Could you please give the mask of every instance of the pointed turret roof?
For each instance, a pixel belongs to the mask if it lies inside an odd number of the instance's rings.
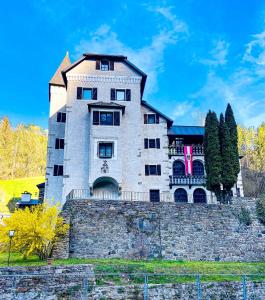
[[[55,73],[49,83],[49,84],[56,85],[65,86],[65,84],[62,75],[62,70],[66,68],[71,64],[68,51],[67,52],[65,56]]]

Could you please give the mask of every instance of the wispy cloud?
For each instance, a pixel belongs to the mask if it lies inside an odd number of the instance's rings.
[[[253,35],[253,39],[246,45],[246,49],[245,53],[243,57],[243,60],[246,61],[259,65],[264,66],[265,64],[265,31],[261,32],[261,33]]]
[[[210,52],[207,58],[203,58],[199,60],[200,63],[211,66],[216,66],[225,65],[227,62],[227,57],[230,44],[224,40],[220,39],[221,40],[217,40],[213,41],[213,47]]]
[[[89,52],[106,53],[120,54],[127,55],[131,61],[141,68],[145,72],[148,74],[148,79],[145,94],[145,96],[158,90],[158,75],[164,70],[165,58],[164,60],[165,51],[170,45],[174,45],[182,38],[187,37],[188,31],[187,25],[173,14],[171,8],[158,7],[154,8],[149,7],[146,9],[151,10],[162,18],[158,32],[151,37],[151,41],[147,44],[137,49],[130,47],[120,39],[118,35],[109,24],[103,24],[97,28],[95,32],[89,34],[88,39],[84,39],[76,46],[74,55],[76,57],[89,50]]]

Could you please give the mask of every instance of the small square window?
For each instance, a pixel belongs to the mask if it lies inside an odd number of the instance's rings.
[[[160,190],[150,190],[150,202],[160,202]]]
[[[119,101],[125,101],[125,90],[116,90],[116,100]]]
[[[55,145],[55,149],[64,149],[64,139],[62,139],[56,138]]]
[[[56,176],[63,176],[63,165],[54,165],[54,170],[53,175]]]
[[[60,122],[65,123],[66,121],[66,113],[58,112],[57,115],[57,122]]]
[[[113,143],[99,143],[98,154],[99,158],[111,158],[113,155]]]
[[[149,165],[149,174],[152,175],[157,175],[157,166],[155,165]]]
[[[87,100],[91,100],[92,98],[92,89],[83,88],[83,92],[82,99]]]
[[[107,61],[101,61],[101,71],[109,71],[109,62]]]
[[[148,114],[147,117],[147,123],[150,124],[155,124],[156,122],[156,115],[154,114]]]
[[[155,139],[149,139],[149,148],[156,148],[156,144]]]
[[[100,112],[100,125],[113,125],[113,114],[112,112],[108,113],[110,112]]]

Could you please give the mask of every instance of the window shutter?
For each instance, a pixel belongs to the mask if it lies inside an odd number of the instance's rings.
[[[60,149],[64,149],[64,139],[60,139]]]
[[[60,165],[58,167],[58,174],[59,176],[63,176],[63,167],[64,166]]]
[[[60,112],[58,112],[57,115],[57,122],[61,122],[61,117],[62,113]]]
[[[159,114],[156,114],[156,124],[159,124]]]
[[[114,124],[115,126],[119,126],[120,124],[120,112],[115,111],[114,114]]]
[[[145,165],[145,175],[148,176],[149,176],[149,165]]]
[[[111,100],[116,100],[116,93],[114,88],[111,88]]]
[[[82,99],[82,87],[77,87],[77,99]]]
[[[93,125],[99,125],[99,111],[93,111]]]
[[[62,117],[61,120],[64,124],[66,121],[66,113],[62,113]]]
[[[97,88],[93,88],[92,91],[92,100],[97,100]]]
[[[144,140],[144,148],[147,149],[148,149],[148,139],[146,137]]]
[[[55,149],[59,149],[59,140],[60,139],[56,138],[55,143]]]
[[[111,72],[112,71],[114,71],[114,61],[110,61],[109,64]]]
[[[96,70],[100,70],[100,61],[98,60],[96,60]]]
[[[157,165],[157,175],[161,175],[161,165]]]
[[[55,176],[57,176],[58,166],[59,165],[54,165],[54,169],[53,174]]]
[[[147,124],[147,114],[144,114],[144,124]]]
[[[126,89],[126,101],[131,101],[131,90],[130,89]]]
[[[158,138],[156,138],[156,148],[159,149],[160,149],[160,139]]]

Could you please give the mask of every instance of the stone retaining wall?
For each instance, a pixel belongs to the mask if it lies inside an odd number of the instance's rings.
[[[70,231],[68,236],[58,244],[54,252],[54,257],[103,258],[160,258],[178,260],[182,259],[193,260],[251,261],[265,261],[265,227],[258,222],[255,215],[255,199],[236,199],[233,205],[199,204],[183,204],[167,203],[129,202],[83,200],[72,200],[66,202],[62,214],[70,225]],[[241,207],[245,207],[250,211],[252,218],[252,223],[249,227],[240,223],[238,215],[241,211]]]

